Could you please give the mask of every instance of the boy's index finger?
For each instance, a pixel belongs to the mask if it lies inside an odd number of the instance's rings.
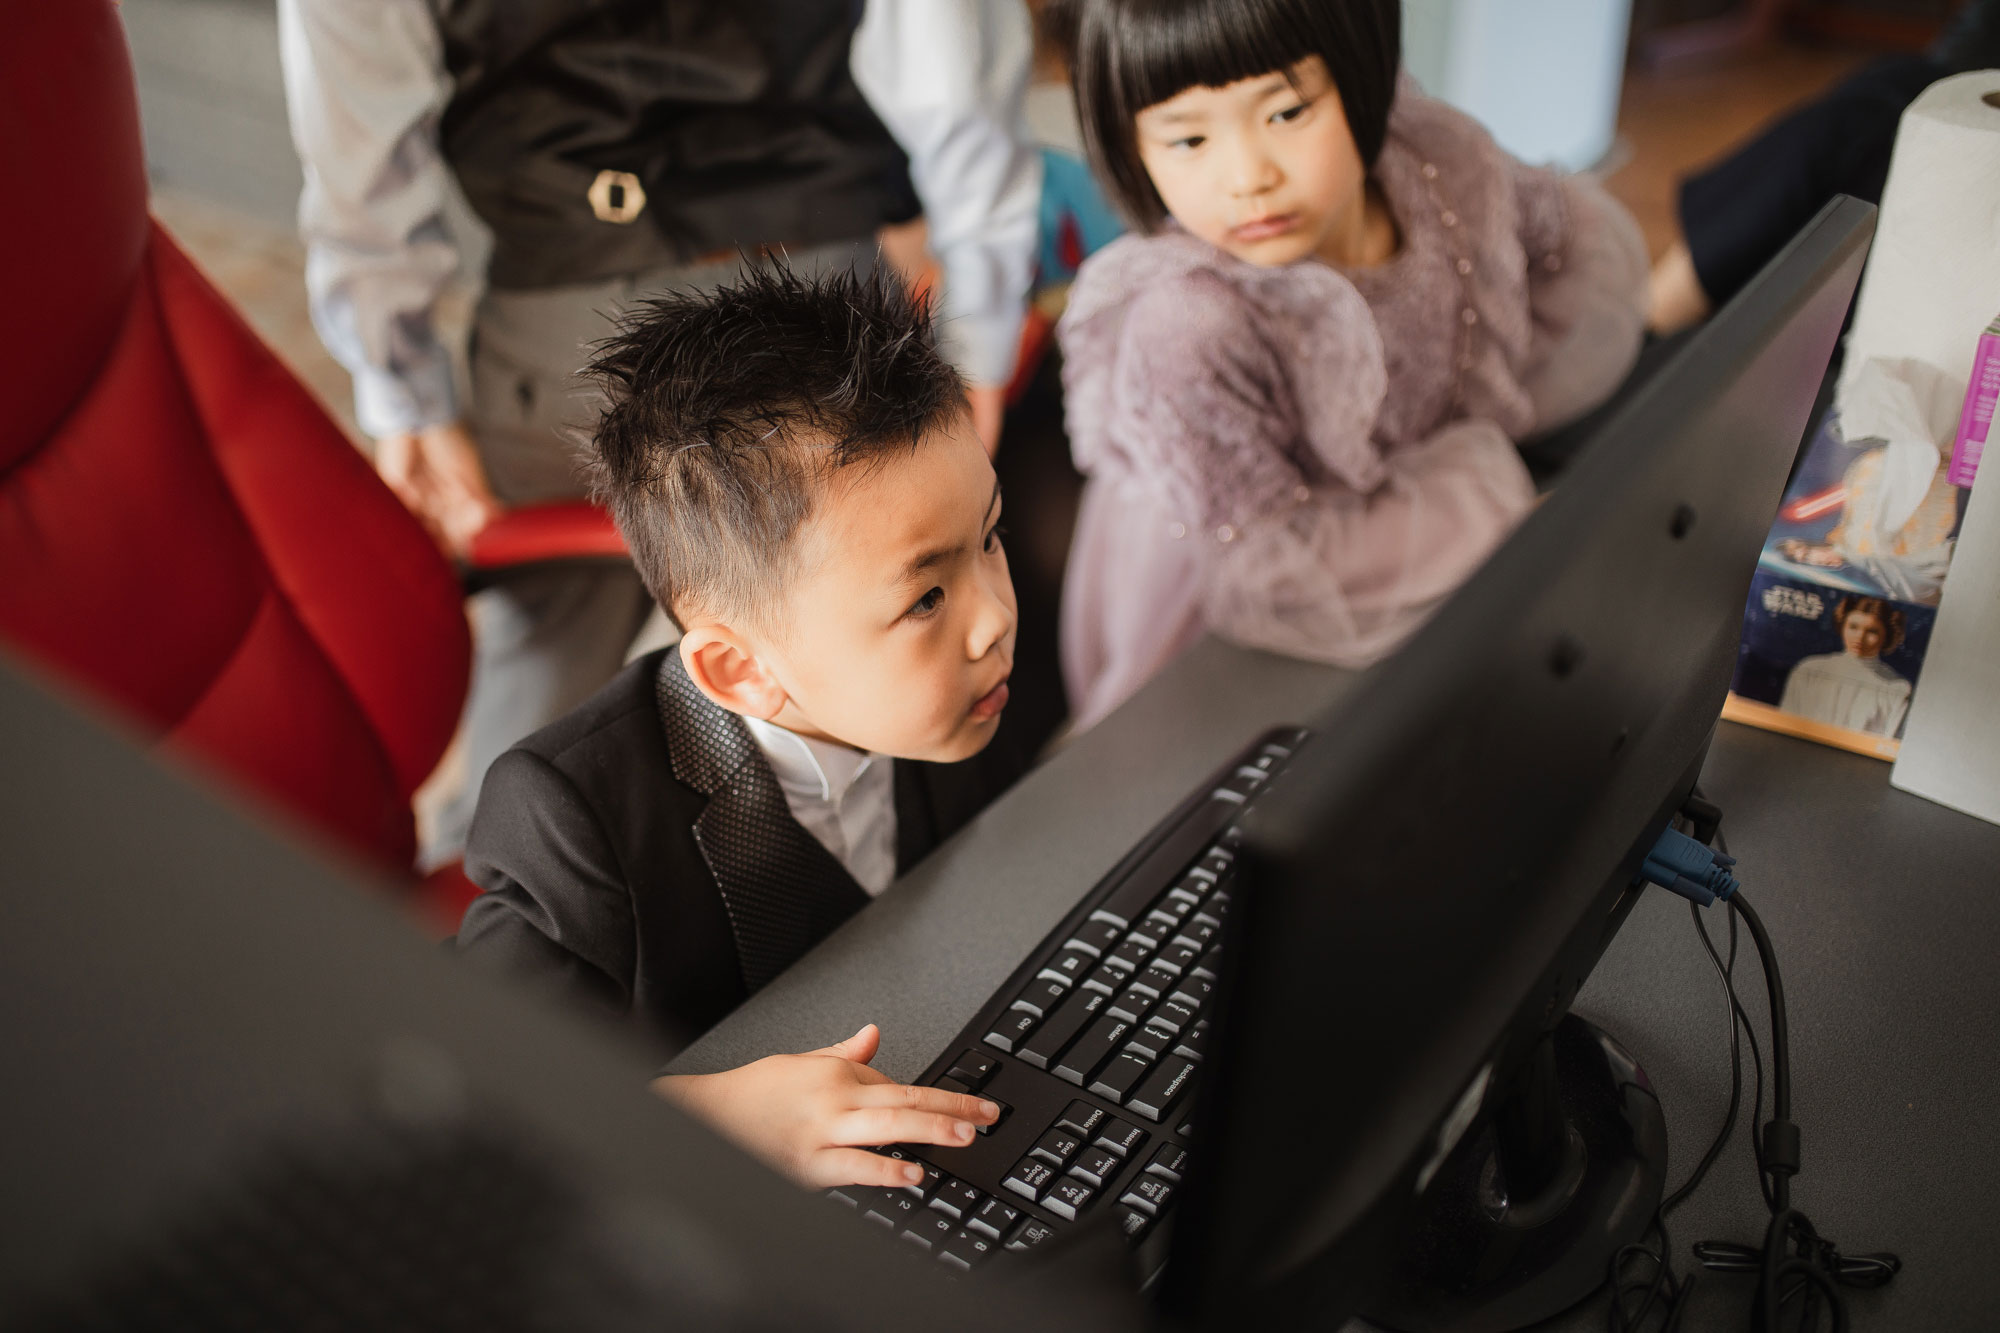
[[[998,1109],[994,1103],[976,1096],[916,1085],[886,1084],[865,1090],[857,1106],[892,1105],[947,1115],[981,1124],[989,1124],[997,1121]]]

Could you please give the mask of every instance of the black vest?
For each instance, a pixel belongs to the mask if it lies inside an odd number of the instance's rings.
[[[860,18],[862,0],[435,0],[453,90],[440,127],[443,150],[473,208],[496,233],[488,280],[496,288],[531,288],[595,281],[760,245],[808,246],[866,239],[884,222],[907,220],[918,212],[903,153],[864,99],[849,73],[849,47]]]

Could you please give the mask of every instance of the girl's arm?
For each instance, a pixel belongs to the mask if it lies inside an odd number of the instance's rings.
[[[1211,629],[1244,644],[1345,666],[1365,666],[1394,648],[1485,559],[1533,503],[1533,488],[1514,446],[1495,424],[1481,420],[1460,420],[1424,441],[1383,453],[1370,440],[1381,394],[1380,352],[1368,323],[1358,335],[1313,339],[1309,371],[1299,368],[1295,347],[1282,359],[1266,339],[1264,325],[1232,294],[1202,283],[1180,283],[1151,291],[1131,308],[1111,397],[1114,444],[1126,456],[1133,481],[1148,488],[1202,554],[1204,619]]]
[[[1521,379],[1536,407],[1535,435],[1567,425],[1607,399],[1632,369],[1643,337],[1647,305],[1648,266],[1644,239],[1631,215],[1591,179],[1515,164],[1515,189],[1521,240],[1525,252],[1533,337]]]

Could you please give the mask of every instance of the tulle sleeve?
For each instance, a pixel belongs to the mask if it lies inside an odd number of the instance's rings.
[[[1589,178],[1516,164],[1515,189],[1534,331],[1521,380],[1536,408],[1536,435],[1565,426],[1607,399],[1633,367],[1643,336],[1647,297],[1647,255],[1643,237],[1631,215]]]
[[[1149,488],[1200,553],[1202,613],[1209,628],[1243,644],[1346,666],[1365,666],[1393,648],[1486,557],[1532,503],[1533,489],[1512,443],[1493,422],[1464,419],[1417,443],[1383,451],[1370,440],[1384,387],[1380,350],[1365,306],[1355,297],[1360,330],[1339,323],[1331,334],[1315,331],[1310,381],[1293,388],[1282,371],[1299,357],[1280,358],[1267,339],[1272,335],[1225,290],[1178,285],[1143,297],[1129,324],[1116,393],[1121,451],[1128,455],[1133,482]]]

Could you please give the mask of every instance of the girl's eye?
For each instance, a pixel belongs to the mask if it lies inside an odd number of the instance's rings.
[[[985,552],[991,554],[1000,548],[1001,540],[1006,534],[1006,530],[1003,525],[996,524],[994,528],[990,530],[985,539],[983,546]]]
[[[1304,113],[1307,108],[1307,104],[1303,102],[1275,113],[1272,117],[1274,123],[1288,123],[1295,120]]]
[[[1174,149],[1191,150],[1200,146],[1205,140],[1205,136],[1196,135],[1174,140],[1168,146]]]
[[[934,613],[944,600],[944,590],[940,587],[933,587],[915,602],[905,614],[910,618],[923,619]]]

